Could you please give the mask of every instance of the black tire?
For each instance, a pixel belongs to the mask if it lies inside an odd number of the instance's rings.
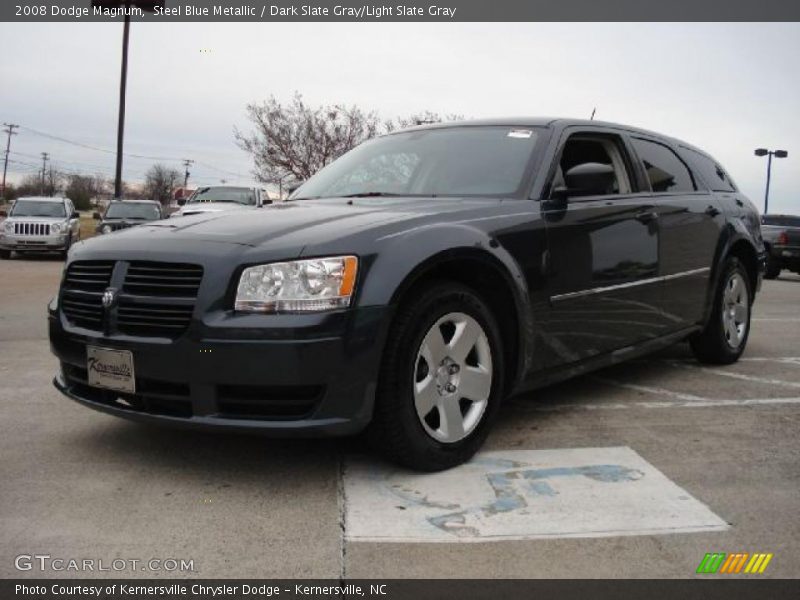
[[[745,268],[738,258],[731,256],[726,261],[714,295],[712,311],[704,330],[690,339],[690,346],[697,360],[703,363],[714,364],[730,364],[736,362],[744,351],[749,337],[751,313],[753,298],[753,285]],[[743,336],[737,346],[729,342],[723,317],[725,290],[735,275],[740,276],[744,282],[747,294],[747,311]]]
[[[504,360],[501,339],[496,319],[484,301],[470,288],[454,282],[441,282],[414,292],[412,299],[400,306],[392,324],[382,360],[373,418],[367,430],[367,438],[373,447],[391,461],[420,471],[438,471],[456,466],[470,459],[484,442],[502,399],[504,384]],[[479,419],[462,440],[445,443],[438,441],[427,432],[416,410],[413,387],[418,375],[418,353],[426,335],[440,319],[452,313],[465,314],[482,328],[491,353],[491,384],[487,402]]]
[[[773,280],[778,278],[782,269],[780,263],[770,254],[768,254],[765,273],[765,279]]]
[[[8,260],[11,259],[11,254],[13,253],[9,250],[0,250],[0,259],[4,260]]]

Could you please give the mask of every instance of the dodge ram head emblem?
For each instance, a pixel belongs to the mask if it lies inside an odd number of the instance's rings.
[[[104,292],[101,300],[102,306],[106,309],[111,308],[115,304],[117,296],[117,290],[114,288],[107,288]]]

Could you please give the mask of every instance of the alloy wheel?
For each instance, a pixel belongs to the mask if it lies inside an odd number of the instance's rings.
[[[454,312],[440,317],[428,331],[421,343],[414,366],[413,387],[416,413],[427,434],[440,443],[454,443],[467,437],[479,424],[486,410],[491,392],[493,371],[491,347],[486,332],[476,319],[464,313]]]

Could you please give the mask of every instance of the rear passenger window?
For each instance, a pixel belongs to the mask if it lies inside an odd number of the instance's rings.
[[[736,188],[722,167],[711,158],[701,153],[688,148],[682,147],[684,154],[694,168],[701,176],[712,191],[721,192],[735,192]]]
[[[672,149],[662,144],[639,138],[633,138],[632,143],[645,168],[653,192],[690,192],[696,190],[690,170]]]

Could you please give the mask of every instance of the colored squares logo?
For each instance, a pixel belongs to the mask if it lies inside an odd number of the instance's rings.
[[[759,574],[764,573],[769,563],[773,557],[773,553],[706,553],[696,571],[698,574]]]

